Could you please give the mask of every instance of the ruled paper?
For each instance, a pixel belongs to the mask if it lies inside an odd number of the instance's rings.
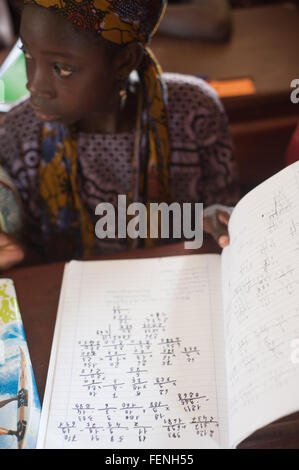
[[[230,439],[233,446],[257,429],[285,415],[298,410],[299,365],[292,360],[292,341],[299,338],[299,161],[265,182],[250,193],[236,206],[230,221],[230,246],[223,251],[222,260],[225,333],[229,396],[229,415]]]
[[[223,332],[221,313],[220,257],[216,255],[193,255],[184,257],[92,262],[70,262],[64,277],[42,415],[38,447],[51,448],[205,448],[227,445],[226,395]]]

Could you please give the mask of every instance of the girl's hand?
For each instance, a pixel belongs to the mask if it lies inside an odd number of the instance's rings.
[[[233,208],[231,207],[225,206],[218,204],[214,204],[204,209],[203,216],[203,227],[204,231],[212,235],[215,240],[222,249],[229,244],[228,224]]]
[[[15,238],[10,235],[5,234],[4,232],[0,232],[0,270],[6,270],[23,261],[25,257],[25,253],[23,248],[19,242]]]

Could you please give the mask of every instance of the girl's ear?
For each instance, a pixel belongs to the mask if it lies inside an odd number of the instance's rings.
[[[121,48],[115,59],[115,75],[117,80],[125,80],[133,70],[137,69],[142,59],[144,51],[144,48],[142,44],[138,42],[134,42],[126,45]]]

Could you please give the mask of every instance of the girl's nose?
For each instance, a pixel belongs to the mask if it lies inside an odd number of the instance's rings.
[[[32,96],[35,96],[36,98],[51,99],[55,98],[56,94],[54,89],[49,78],[44,75],[41,71],[36,70],[33,74],[28,75],[28,81],[26,87]]]

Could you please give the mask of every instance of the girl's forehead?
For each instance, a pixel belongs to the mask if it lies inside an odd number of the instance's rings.
[[[25,6],[22,14],[20,32],[21,37],[24,41],[33,43],[34,45],[38,45],[68,49],[74,52],[83,52],[91,47],[91,41],[88,41],[87,36],[82,32],[76,30],[70,22],[58,14],[48,10],[48,9],[36,6],[27,5]]]

